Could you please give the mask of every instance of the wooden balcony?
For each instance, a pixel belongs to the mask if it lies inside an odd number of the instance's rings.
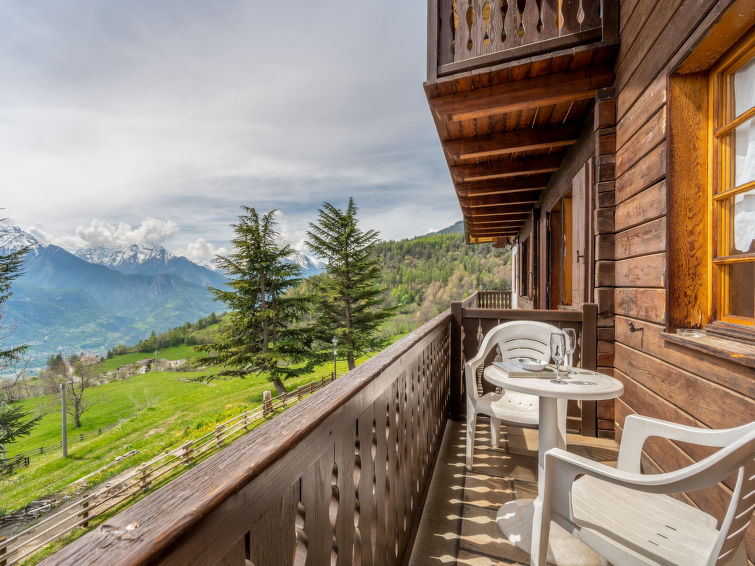
[[[449,408],[462,406],[462,364],[477,348],[479,333],[506,319],[546,320],[558,325],[578,328],[583,348],[575,354],[585,367],[594,367],[596,307],[588,304],[583,311],[532,311],[490,308],[486,305],[506,305],[506,293],[489,292],[476,294],[446,311],[354,370],[177,478],[47,559],[43,564],[112,565],[161,564],[285,565],[360,564],[367,566],[399,564],[408,560],[414,546],[421,550],[429,526],[418,529],[443,436],[447,445],[462,425],[455,423],[449,428]],[[572,414],[569,427],[590,435],[592,413]],[[507,432],[513,441],[516,431]]]
[[[560,168],[565,151],[578,140],[581,128],[599,90],[612,87],[615,79],[613,61],[618,45],[618,0],[428,0],[428,67],[425,91],[457,194],[471,243],[501,241],[518,234],[553,174]]]
[[[614,0],[428,0],[428,82],[441,77],[570,48],[613,40],[618,37],[618,3]]]

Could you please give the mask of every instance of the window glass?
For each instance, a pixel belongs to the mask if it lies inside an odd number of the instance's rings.
[[[728,304],[729,308],[726,314],[746,318],[752,318],[755,311],[755,262],[743,262],[726,265],[724,268],[728,273],[728,290],[729,299]]]
[[[755,253],[755,189],[750,190],[733,196],[734,206],[734,235],[732,245],[731,255],[745,253]]]
[[[755,59],[751,59],[738,70],[734,74],[734,103],[735,117],[739,116],[754,106],[755,106]]]
[[[734,178],[734,186],[740,186],[755,179],[755,121],[749,120],[736,128],[735,133],[735,156],[734,165],[735,169]]]

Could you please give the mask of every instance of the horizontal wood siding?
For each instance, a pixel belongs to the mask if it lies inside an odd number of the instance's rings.
[[[668,203],[667,172],[667,77],[716,15],[732,2],[708,0],[623,0],[620,5],[621,44],[616,62],[617,123],[616,128],[616,167],[614,256],[616,260],[612,273],[602,265],[595,269],[603,284],[614,286],[612,302],[615,316],[614,375],[625,384],[625,395],[615,403],[615,418],[619,434],[627,414],[638,413],[694,426],[721,428],[737,426],[755,419],[755,371],[751,368],[669,342],[662,337],[667,325],[667,212],[675,203]],[[645,466],[647,472],[669,471],[687,465],[709,454],[708,449],[652,438],[646,445]],[[719,485],[683,497],[721,520],[731,493],[728,485]],[[749,557],[755,556],[755,531],[751,525],[748,535]]]

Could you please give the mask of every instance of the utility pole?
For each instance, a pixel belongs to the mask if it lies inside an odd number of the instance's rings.
[[[66,458],[68,454],[67,445],[67,430],[66,411],[65,384],[60,384],[61,402],[62,424],[62,454],[63,458]]]
[[[6,444],[7,443],[3,442],[1,448],[1,459],[2,463],[5,463],[6,459]],[[5,401],[1,401],[3,402],[0,402],[0,414],[4,414],[6,404]],[[0,431],[1,429],[3,427],[0,427]]]

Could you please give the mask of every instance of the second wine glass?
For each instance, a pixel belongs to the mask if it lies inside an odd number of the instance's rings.
[[[573,355],[575,351],[577,343],[577,337],[576,330],[572,328],[562,329],[566,339],[566,374],[576,373],[570,370],[573,366]]]

